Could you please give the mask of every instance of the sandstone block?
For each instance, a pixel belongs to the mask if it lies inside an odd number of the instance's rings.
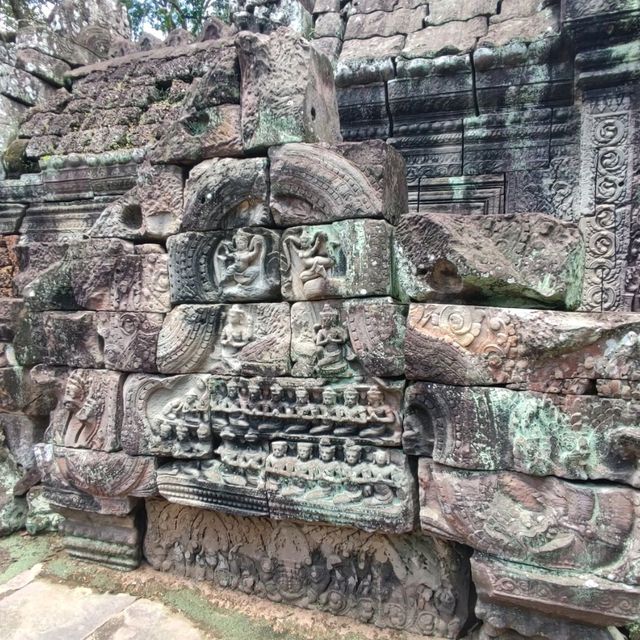
[[[59,529],[62,535],[65,549],[69,555],[85,562],[93,562],[118,570],[132,570],[138,567],[141,557],[142,536],[136,514],[119,514],[115,515],[92,513],[72,508],[58,507],[59,513],[65,517]]]
[[[494,0],[467,0],[464,2],[457,2],[454,0],[433,0],[429,4],[429,13],[427,19],[427,23],[431,25],[437,25],[453,21],[465,21],[478,16],[491,16],[497,12],[498,3]]]
[[[292,342],[291,346],[292,364],[292,374],[305,377],[315,376],[331,378],[351,377],[357,375],[388,377],[402,376],[404,368],[403,345],[406,306],[394,304],[390,298],[377,298],[331,302],[296,302],[291,307]]]
[[[209,158],[224,156],[241,156],[243,151],[242,144],[240,106],[232,104],[210,106],[205,109],[196,110],[185,108],[177,121],[167,124],[168,129],[162,138],[150,150],[149,157],[152,162],[161,163],[193,164]]]
[[[286,375],[290,368],[290,348],[291,334],[288,303],[258,303],[243,305],[182,305],[173,309],[166,317],[158,341],[157,362],[159,371],[163,373],[209,373],[255,375]]]
[[[394,237],[394,252],[399,292],[413,300],[446,299],[476,300],[483,298],[498,306],[512,306],[513,302],[526,300],[530,303],[574,309],[580,304],[584,263],[584,247],[576,225],[539,214],[524,214],[515,217],[419,213],[402,216]]]
[[[622,486],[573,483],[553,477],[537,478],[513,472],[490,472],[453,470],[422,457],[419,467],[420,499],[420,521],[423,530],[468,545],[482,552],[498,555],[504,559],[554,571],[563,570],[588,573],[619,583],[638,586],[640,578],[634,564],[640,542],[636,534],[640,512],[640,504],[637,490]]]
[[[385,11],[376,11],[369,13],[360,13],[351,15],[348,20],[345,33],[345,40],[358,39],[365,39],[371,37],[388,37],[400,34],[409,34],[421,30],[427,14],[427,7],[423,5],[412,9],[408,8],[399,8],[389,12]]]
[[[184,213],[182,221],[182,230],[191,230],[204,231],[274,224],[267,205],[267,160],[262,158],[238,159],[226,158],[208,160],[201,163],[192,169],[185,186],[184,199]]]
[[[257,34],[241,33],[236,40],[242,78],[242,133],[245,150],[250,151],[291,142],[337,142],[340,138],[337,104],[330,61],[299,36],[284,29],[278,29],[273,35],[267,36]]]
[[[19,49],[16,53],[16,64],[17,68],[21,69],[49,83],[59,87],[64,87],[64,76],[72,68],[67,63],[63,61],[40,52],[35,49]]]
[[[565,312],[449,305],[413,304],[409,309],[405,347],[406,372],[408,378],[460,385],[508,385],[513,388],[576,395],[592,392],[594,381],[601,381],[604,395],[615,395],[624,389],[607,381],[640,379],[635,352],[640,327],[634,314],[569,313]]]
[[[170,265],[171,298],[174,303],[191,302],[210,302],[275,300],[280,296],[280,274],[279,267],[280,233],[259,227],[245,227],[237,230],[202,233],[198,232],[189,232],[172,236],[167,243]]]
[[[281,272],[281,287],[283,297],[288,300],[313,300],[331,298],[361,297],[390,295],[392,291],[390,255],[391,226],[381,220],[344,220],[333,224],[291,228],[286,230],[282,237]]]
[[[20,28],[16,35],[15,41],[17,49],[35,49],[41,53],[63,61],[74,67],[88,65],[98,61],[99,57],[94,53],[66,38],[62,37],[44,25],[34,24]]]
[[[348,218],[383,217],[394,223],[406,207],[406,197],[404,171],[404,162],[399,154],[390,146],[380,141],[363,143],[346,143],[331,149],[321,146],[291,144],[270,151],[270,177],[271,187],[270,202],[275,222],[280,226],[321,223]]]
[[[487,34],[487,22],[485,17],[476,17],[466,21],[454,21],[435,26],[429,26],[424,29],[410,33],[407,37],[405,47],[402,52],[402,56],[406,58],[414,58],[418,57],[431,58],[441,55],[450,54],[461,54],[470,52],[474,47],[479,39]]]
[[[314,27],[314,38],[330,37],[335,38],[342,39],[344,32],[344,24],[342,18],[338,12],[333,13],[326,13],[317,17]]]
[[[472,564],[473,578],[478,590],[480,615],[484,617],[482,610],[495,604],[506,607],[519,607],[526,602],[527,610],[526,615],[515,622],[516,612],[505,612],[500,616],[522,629],[536,619],[536,611],[553,616],[545,625],[548,630],[551,620],[555,620],[558,626],[550,628],[556,633],[563,631],[563,620],[571,621],[580,625],[593,625],[600,627],[607,625],[621,626],[635,621],[640,603],[640,591],[638,587],[620,583],[582,571],[548,571],[497,558],[478,552],[473,554]],[[579,626],[568,630],[573,631],[573,635],[568,635],[567,640],[580,637],[597,639],[598,635],[590,635],[593,629],[587,629],[588,634],[576,636],[575,632],[582,631]],[[545,629],[538,626],[535,632],[545,637]],[[560,634],[549,636],[554,640],[564,637]],[[603,636],[608,640],[611,636]]]
[[[129,239],[143,239],[161,240],[177,232],[180,226],[183,201],[183,187],[182,168],[170,165],[154,166],[147,163],[140,166],[137,171],[137,183],[135,187],[106,207],[90,231],[91,237],[115,237]]]
[[[56,445],[75,448],[99,450],[108,452],[120,449],[120,439],[119,434],[122,417],[122,387],[125,377],[122,373],[100,370],[76,369],[68,375],[64,389],[52,414],[49,427],[50,440]]]
[[[128,376],[123,392],[124,404],[121,438],[124,451],[131,455],[151,455],[178,458],[210,458],[213,450],[210,419],[208,375],[182,375],[167,377],[139,374]]]
[[[410,455],[429,455],[436,462],[456,468],[482,470],[511,470],[538,476],[552,475],[575,480],[592,480],[601,479],[622,482],[640,488],[640,478],[634,462],[640,445],[640,429],[635,425],[634,408],[627,400],[586,396],[568,396],[486,387],[461,387],[424,383],[417,383],[409,386],[405,395],[405,415],[403,433],[403,448]]]
[[[14,340],[15,355],[18,362],[24,366],[32,366],[39,363],[54,365],[87,368],[101,368],[104,361],[102,342],[97,330],[95,313],[84,311],[74,312],[52,311],[28,315],[21,323]]]
[[[23,104],[31,106],[53,94],[54,90],[51,86],[38,78],[18,68],[13,67],[0,61],[0,76],[1,90],[2,94]]]
[[[492,46],[499,47],[515,41],[522,42],[533,42],[542,38],[557,34],[560,28],[558,13],[556,7],[549,7],[530,16],[510,19],[502,22],[490,22],[487,32],[481,36],[479,43],[483,46]]]
[[[104,363],[106,368],[121,371],[156,371],[156,354],[158,337],[163,321],[163,315],[155,313],[119,312],[102,312],[97,313],[97,329],[99,334],[104,342]]]

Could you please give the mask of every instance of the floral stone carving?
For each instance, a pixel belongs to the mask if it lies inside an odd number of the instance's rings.
[[[191,232],[172,236],[167,243],[170,261],[171,298],[174,303],[195,302],[235,302],[269,300],[278,299],[280,292],[279,253],[280,245],[280,233],[257,227],[246,227],[233,231],[210,233]]]
[[[175,308],[166,316],[158,341],[157,362],[159,371],[166,373],[194,372],[228,374],[261,375],[283,375],[288,373],[290,368],[290,332],[289,307],[285,302],[241,305],[183,305]]]

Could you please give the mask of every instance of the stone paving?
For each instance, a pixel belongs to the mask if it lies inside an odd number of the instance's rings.
[[[30,569],[19,574],[0,588],[0,636],[5,640],[133,640],[139,639],[156,640],[171,638],[183,640],[200,640],[207,637],[182,615],[173,612],[163,604],[124,593],[99,593],[86,587],[77,587],[54,583],[38,576],[43,566],[41,562]]]

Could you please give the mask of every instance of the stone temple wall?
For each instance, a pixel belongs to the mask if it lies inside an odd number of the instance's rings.
[[[10,176],[0,182],[5,286],[0,306],[0,419],[8,445],[0,459],[0,531],[22,527],[26,515],[25,494],[47,500],[64,519],[60,525],[69,554],[122,569],[134,569],[144,557],[153,567],[265,598],[435,638],[569,640],[615,640],[640,617],[640,500],[639,443],[640,327],[632,288],[637,258],[631,231],[637,223],[635,41],[640,13],[621,3],[607,14],[611,51],[594,50],[600,6],[577,13],[568,1],[560,15],[552,5],[535,20],[557,19],[555,35],[569,42],[572,103],[546,107],[494,98],[499,94],[536,101],[546,92],[527,85],[533,76],[553,94],[554,65],[493,76],[494,107],[458,120],[468,134],[474,121],[501,131],[449,143],[464,156],[459,165],[447,164],[438,143],[423,130],[440,121],[423,113],[456,80],[436,61],[439,83],[408,82],[416,93],[407,138],[435,155],[421,164],[390,128],[378,141],[353,124],[375,104],[362,89],[360,107],[347,112],[340,54],[335,88],[332,61],[294,31],[281,28],[266,34],[219,29],[214,37],[141,51],[69,70],[65,87],[27,113],[12,147]],[[346,34],[397,38],[363,7],[348,17]],[[559,205],[527,208],[523,178],[549,194],[569,193],[571,215]],[[561,181],[553,159],[555,132],[569,135],[570,173]],[[492,34],[515,28],[504,0],[484,23]],[[480,112],[479,67],[474,39],[472,104]],[[529,58],[505,53],[504,64],[526,66]],[[465,169],[474,152],[479,172]],[[416,183],[416,166],[429,167]]]

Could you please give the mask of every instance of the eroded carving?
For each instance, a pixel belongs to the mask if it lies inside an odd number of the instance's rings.
[[[170,272],[172,299],[175,303],[186,302],[210,302],[271,300],[279,297],[280,287],[279,258],[280,238],[277,232],[255,227],[239,229],[235,232],[217,233],[198,233],[194,232],[176,235],[169,239],[168,246],[171,267]]]
[[[242,518],[154,501],[147,501],[148,527],[144,545],[145,555],[154,568],[213,582],[218,586],[235,589],[271,600],[352,617],[379,626],[453,638],[459,635],[467,615],[466,561],[450,545],[427,536],[369,534],[352,529],[288,522],[273,522],[260,518]]]
[[[376,295],[388,295],[392,292],[390,254],[391,227],[383,221],[369,220],[347,220],[328,225],[292,228],[285,231],[282,238],[281,271],[282,295],[286,300],[313,300],[331,297],[356,297]]]

